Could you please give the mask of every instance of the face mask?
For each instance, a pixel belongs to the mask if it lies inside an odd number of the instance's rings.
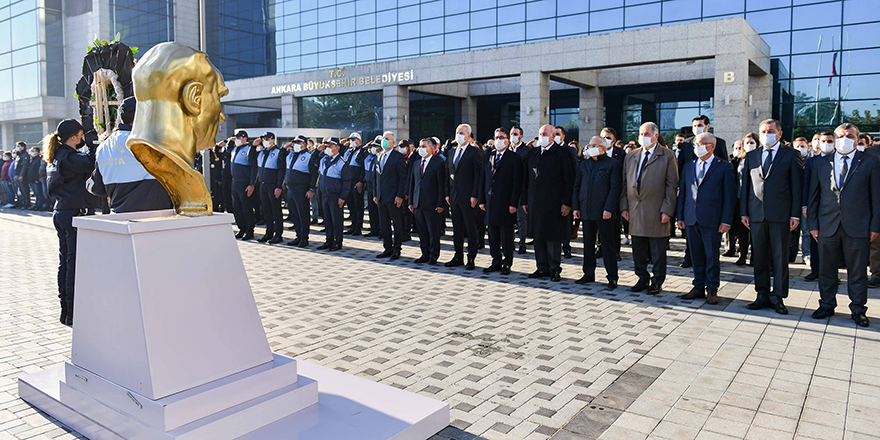
[[[510,138],[510,142],[514,145],[519,143],[520,139],[520,137],[515,135],[512,135]]]
[[[301,152],[305,150],[305,145],[296,143],[293,146],[293,151],[297,152]]]
[[[820,145],[821,152],[825,154],[829,154],[833,152],[835,148],[834,143],[832,142],[822,142],[818,145]]]
[[[652,137],[644,136],[643,136],[639,138],[639,143],[642,147],[646,148],[650,147],[653,143],[652,141]]]
[[[837,138],[835,144],[837,152],[843,155],[851,153],[855,148],[855,141],[852,139],[843,137],[841,138]]]
[[[400,152],[402,154],[406,155],[408,154],[407,149],[406,147],[398,147],[398,152]]]
[[[387,150],[391,148],[391,144],[389,140],[387,139],[382,139],[381,146],[383,150]]]
[[[236,147],[240,147],[243,143],[241,139],[236,138],[234,142],[234,143]]]
[[[750,142],[748,142],[744,144],[744,149],[747,153],[752,151],[756,149],[756,143]]]
[[[504,151],[507,147],[506,140],[502,139],[495,139],[494,144],[494,148],[498,151]]]
[[[591,147],[586,150],[587,155],[592,158],[601,155],[600,149],[597,147]]]
[[[611,148],[612,146],[612,138],[603,138],[603,141],[605,145],[606,149]]]
[[[324,153],[329,156],[333,156],[334,154],[331,148],[329,146],[325,148]]]
[[[266,148],[272,149],[275,145],[275,141],[273,140],[269,140],[271,141],[265,142],[267,143]]]
[[[255,147],[257,152],[259,152],[263,150],[263,146],[261,145]]]
[[[541,147],[545,147],[549,145],[550,145],[550,140],[549,136],[540,136],[538,140],[538,145]]]
[[[36,157],[37,155],[37,153],[33,151],[29,152],[29,154],[31,157]]]
[[[797,148],[797,149],[803,157],[806,157],[808,154],[808,148],[806,147],[800,147],[802,148]]]
[[[429,154],[427,148],[423,147],[419,147],[418,149],[418,153],[420,157],[424,158],[428,156]]]
[[[861,152],[864,152],[866,147],[863,145],[859,144],[858,146],[857,144],[857,150]]]
[[[378,155],[382,150],[381,151],[381,147],[374,147],[373,150],[373,154],[374,154]]]
[[[559,137],[558,135],[554,137],[554,142],[558,144],[560,144],[562,143],[562,139],[560,135]]]
[[[695,154],[697,157],[701,158],[709,153],[707,149],[705,145],[700,144],[695,144],[694,148]]]
[[[465,139],[466,139],[464,134],[457,134],[456,137],[456,141],[458,145],[462,145],[465,143]]]
[[[812,148],[815,149],[819,147],[819,140],[817,139],[818,140],[813,140],[811,144]]]
[[[760,134],[760,140],[763,146],[768,148],[773,146],[777,143],[776,134],[774,133],[766,133],[764,134]]]
[[[734,154],[733,152],[734,157],[739,157],[741,154],[742,150],[740,149],[734,149]]]
[[[694,135],[698,135],[704,133],[705,131],[705,127],[701,126],[696,126],[698,127],[693,127],[693,131]]]

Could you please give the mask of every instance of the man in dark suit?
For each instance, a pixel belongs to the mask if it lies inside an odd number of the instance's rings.
[[[592,251],[595,246],[597,235],[607,244],[602,247],[602,258],[607,277],[609,289],[615,289],[619,283],[616,247],[612,245],[615,238],[614,224],[614,216],[618,209],[622,183],[622,163],[606,155],[605,139],[594,135],[584,153],[586,159],[577,165],[575,181],[573,187],[574,219],[582,219],[584,231],[583,238],[584,242],[583,275],[576,283],[583,284],[595,281],[596,256]]]
[[[605,154],[610,158],[617,160],[621,167],[621,174],[626,153],[623,149],[615,145],[618,141],[617,132],[613,127],[604,127],[600,132],[605,148]],[[619,209],[611,214],[613,214],[612,220],[614,224],[614,244],[618,261],[622,260],[620,255],[621,239],[621,218]],[[600,238],[600,243],[595,255],[598,259],[602,255],[601,242],[601,235]]]
[[[467,236],[468,244],[467,262],[466,269],[473,270],[480,240],[475,209],[478,203],[479,183],[483,162],[483,151],[472,144],[472,128],[466,124],[462,124],[457,127],[456,134],[457,149],[447,154],[447,194],[446,199],[451,211],[453,228],[453,241],[455,254],[452,260],[446,263],[446,267],[464,266],[463,251],[464,236]]]
[[[870,324],[866,315],[867,287],[867,269],[865,263],[868,259],[871,241],[880,236],[880,161],[877,157],[856,150],[859,132],[855,125],[846,122],[835,129],[836,143],[836,152],[816,160],[811,174],[808,212],[811,235],[818,240],[819,251],[822,255],[819,280],[820,306],[811,316],[815,319],[824,319],[833,315],[836,307],[838,264],[842,257],[847,266],[847,288],[850,299],[851,318],[860,326],[866,327]]]
[[[496,128],[494,135],[494,150],[487,153],[483,164],[479,195],[480,209],[485,212],[485,222],[488,228],[490,251],[493,263],[483,271],[487,273],[500,270],[503,275],[509,275],[513,260],[514,240],[514,226],[517,221],[517,210],[521,196],[523,171],[522,160],[519,155],[509,150],[510,141],[506,128]]]
[[[561,280],[561,245],[567,233],[570,238],[570,233],[565,224],[571,211],[572,193],[575,175],[574,157],[567,146],[556,144],[553,140],[555,127],[548,124],[540,128],[537,148],[532,149],[525,163],[526,175],[523,184],[522,206],[529,216],[529,231],[534,240],[537,270],[528,277],[533,278],[549,277],[555,283]]]
[[[379,206],[379,220],[384,250],[377,258],[385,258],[389,257],[393,260],[400,258],[403,235],[402,224],[402,206],[405,193],[406,173],[406,164],[405,157],[394,148],[395,144],[394,133],[386,131],[381,142],[382,150],[376,161],[376,175],[374,185],[374,202]]]
[[[513,126],[510,130],[510,142],[509,151],[519,156],[523,164],[531,149],[524,141],[522,128],[518,126]],[[528,235],[528,216],[518,202],[517,219],[519,242],[518,253],[522,255],[526,253],[526,243]]]
[[[720,248],[722,235],[728,232],[733,221],[736,185],[734,172],[730,163],[713,155],[715,147],[715,136],[710,133],[701,133],[695,137],[694,148],[697,157],[689,163],[685,164],[680,182],[677,207],[678,227],[686,232],[693,263],[694,276],[693,287],[690,292],[679,297],[688,300],[705,298],[708,304],[718,304],[717,292],[720,285]]]
[[[408,210],[413,213],[419,236],[421,255],[415,262],[419,264],[427,262],[432,265],[436,264],[440,253],[440,222],[444,219],[443,214],[445,207],[445,176],[446,168],[443,159],[435,154],[439,145],[431,138],[421,139],[418,150],[419,160],[415,161],[410,170],[407,182]]]
[[[807,224],[802,226],[809,230],[814,229],[810,223],[808,213],[809,196],[811,175],[816,162],[820,158],[833,154],[835,137],[833,130],[825,130],[818,135],[819,154],[811,157],[805,161],[804,172],[804,186],[802,202],[802,212],[804,220]],[[818,280],[821,266],[821,256],[819,252],[817,240],[813,238],[809,238],[810,260],[811,273],[803,278],[807,281],[814,281]]]
[[[741,187],[741,220],[744,226],[750,229],[752,238],[755,284],[758,299],[748,305],[748,309],[755,310],[772,306],[780,315],[789,313],[782,301],[788,296],[789,284],[788,256],[791,233],[800,223],[803,183],[803,162],[798,152],[781,143],[782,127],[780,121],[769,119],[761,122],[759,135],[762,146],[746,154]],[[773,290],[770,282],[771,258],[773,274]]]

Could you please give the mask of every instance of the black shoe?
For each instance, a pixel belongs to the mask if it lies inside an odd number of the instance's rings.
[[[598,246],[595,252],[595,258],[598,259],[602,258],[602,249],[601,245],[599,246]]]
[[[464,265],[463,259],[460,257],[456,257],[449,261],[449,262],[445,263],[445,267],[456,267]]]
[[[235,236],[236,239],[241,239],[245,234],[245,232],[243,231],[239,231]]]
[[[820,307],[811,314],[813,319],[824,319],[834,315],[835,313],[833,308],[827,307]]]
[[[407,242],[412,241],[412,237],[411,235],[407,235],[402,238],[402,242]]]
[[[466,270],[474,270],[475,268],[475,262],[473,258],[469,258],[467,263],[465,267]]]
[[[359,236],[363,235],[361,231],[352,231],[351,235],[354,236]]]
[[[272,237],[269,235],[265,235],[258,239],[258,242],[263,243],[268,242]]]
[[[736,260],[735,265],[739,266],[743,266],[746,265],[746,258],[743,256]]]
[[[680,265],[681,268],[689,268],[693,266],[692,262],[689,260],[684,260]]]
[[[812,272],[803,278],[806,281],[816,281],[819,277],[818,273]]]
[[[342,249],[342,244],[340,243],[336,243],[327,250],[332,251],[337,251]]]
[[[308,247],[309,245],[309,243],[307,239],[301,239],[297,247],[304,248]]]
[[[869,320],[865,314],[853,314],[852,313],[851,318],[858,326],[864,327],[868,327],[869,325]]]
[[[281,236],[280,235],[276,235],[276,236],[269,240],[268,243],[271,244],[281,243],[283,240]]]
[[[771,307],[772,305],[768,298],[760,297],[760,296],[753,302],[748,304],[747,307],[750,310],[759,310],[767,307]]]
[[[532,240],[533,241],[528,241],[524,244],[531,246],[534,245],[534,241]]]
[[[595,276],[591,276],[585,275],[579,279],[574,282],[577,284],[584,284],[591,283],[595,282]]]
[[[551,276],[551,274],[552,273],[544,271],[538,270],[528,275],[528,278],[543,278]]]
[[[255,225],[261,226],[265,226],[265,224],[266,224],[264,220],[259,220],[255,222]]]
[[[650,295],[656,295],[662,292],[662,286],[652,283],[646,293]]]
[[[418,264],[422,264],[427,262],[430,260],[429,257],[425,256],[422,256],[415,260],[414,259],[414,263]]]
[[[736,253],[735,249],[730,249],[724,253],[723,256],[728,257],[733,257],[737,254]]]
[[[618,281],[616,280],[610,280],[608,283],[606,288],[609,290],[613,290],[617,288],[618,286]]]
[[[311,225],[315,225],[318,224],[318,220],[316,219],[312,219],[310,222]]]
[[[395,252],[394,251],[390,257],[390,260],[396,260],[400,258],[401,256],[400,252],[398,251]]]
[[[286,229],[289,230],[295,230],[296,228],[296,227],[292,225],[292,226],[287,227]]]
[[[786,315],[788,314],[788,310],[781,300],[777,303],[773,304],[773,307],[777,314]]]
[[[437,259],[433,258],[431,258],[428,262],[429,265],[436,265],[438,263]]]
[[[633,286],[629,289],[632,292],[640,292],[646,290],[651,285],[646,281],[642,281],[640,280]]]
[[[300,238],[297,238],[293,240],[286,243],[286,245],[291,246],[298,246],[301,240]]]
[[[392,256],[393,252],[391,250],[387,250],[377,255],[376,258],[387,258]]]
[[[502,265],[497,265],[493,264],[488,267],[484,268],[483,271],[485,273],[489,273],[501,270]]]
[[[557,282],[561,281],[561,274],[559,271],[555,271],[551,273],[550,280],[553,282]]]
[[[332,245],[328,242],[326,242],[316,248],[318,250],[322,250],[329,249]]]
[[[60,300],[61,304],[61,308],[60,323],[65,324],[67,319],[68,312],[67,308],[67,304],[65,300]]]
[[[871,276],[869,280],[868,281],[868,287],[871,288],[876,288],[880,287],[880,277],[875,276]]]
[[[352,231],[350,230],[345,230],[343,233],[343,235],[352,235]]]
[[[570,258],[574,257],[572,255],[571,249],[569,249],[564,251],[563,256],[566,258]]]
[[[379,235],[378,233],[370,232],[370,233],[363,235],[366,237],[379,237]]]
[[[527,251],[526,247],[527,246],[523,244],[519,246],[518,250],[518,254],[526,254]]]
[[[326,232],[327,230],[326,226],[325,228],[320,229],[319,233],[320,232]]]
[[[501,274],[504,275],[509,275],[511,272],[510,267],[506,265],[502,265],[501,268]]]
[[[247,232],[241,239],[242,241],[246,241],[254,239],[254,235],[253,232]]]
[[[70,304],[67,304],[67,315],[65,320],[63,323],[64,325],[71,326],[73,325],[73,316],[74,308],[72,303],[68,303]]]
[[[790,255],[788,260],[791,264],[792,263],[796,261],[796,255],[792,256]]]

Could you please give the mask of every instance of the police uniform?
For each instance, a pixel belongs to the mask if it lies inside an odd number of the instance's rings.
[[[309,199],[306,195],[308,191],[316,192],[318,169],[318,163],[313,160],[314,152],[310,152],[305,148],[300,152],[289,152],[286,158],[285,177],[288,199],[288,207],[292,214],[294,230],[296,231],[296,239],[286,244],[302,247],[307,247],[310,230],[309,210],[310,206]],[[305,136],[299,135],[294,142],[302,142],[304,146],[306,142]]]
[[[258,168],[257,173],[257,179],[260,184],[259,191],[263,215],[266,226],[266,234],[257,241],[261,242],[278,243],[282,241],[283,225],[283,216],[280,196],[276,197],[275,191],[282,189],[285,173],[285,168],[287,151],[275,145],[268,149],[264,147],[257,157]],[[268,132],[261,137],[265,139],[275,139],[274,133]]]
[[[254,195],[247,196],[247,187],[255,185],[257,166],[257,150],[247,142],[247,133],[241,130],[236,137],[244,137],[245,141],[242,145],[233,147],[230,154],[230,162],[232,181],[232,190],[233,212],[239,232],[235,237],[247,240],[253,238],[253,232],[255,223],[254,210]]]
[[[325,154],[320,163],[319,174],[323,211],[326,230],[326,239],[324,244],[317,249],[341,250],[343,238],[343,213],[338,201],[347,197],[347,193],[351,187],[351,180],[348,169],[348,165],[340,154],[333,157]],[[329,141],[338,145],[338,140]]]
[[[345,233],[352,235],[362,235],[362,230],[365,206],[364,193],[358,192],[355,187],[357,183],[361,183],[365,185],[366,181],[364,162],[367,155],[366,149],[359,147],[355,148],[354,139],[361,139],[359,133],[353,133],[349,138],[351,141],[349,149],[344,153],[343,158],[348,166],[351,179],[352,188],[350,189],[349,196],[346,200],[351,218],[351,228]]]

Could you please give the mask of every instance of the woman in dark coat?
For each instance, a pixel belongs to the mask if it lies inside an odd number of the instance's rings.
[[[48,194],[54,201],[53,221],[59,240],[59,265],[57,278],[62,311],[60,321],[66,325],[72,325],[73,320],[75,267],[76,263],[76,238],[77,232],[72,223],[73,218],[80,215],[85,205],[85,182],[94,170],[95,162],[93,153],[80,153],[76,149],[84,143],[84,134],[82,125],[74,119],[66,119],[59,124],[55,132],[46,136],[42,142],[45,147],[44,159],[47,163]]]

